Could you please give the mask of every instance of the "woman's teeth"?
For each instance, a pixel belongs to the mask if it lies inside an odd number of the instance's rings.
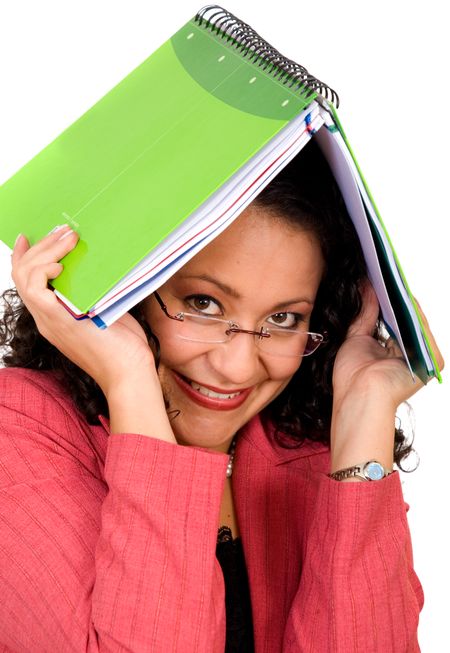
[[[230,399],[239,396],[240,392],[229,394],[224,394],[215,392],[195,382],[190,381],[190,386],[201,394],[211,398],[224,399]]]

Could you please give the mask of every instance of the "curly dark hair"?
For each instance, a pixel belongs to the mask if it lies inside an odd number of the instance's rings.
[[[277,220],[287,221],[290,226],[311,231],[319,241],[325,263],[325,272],[318,291],[310,325],[312,331],[326,334],[326,342],[311,356],[304,358],[301,366],[282,393],[263,411],[262,418],[274,423],[276,440],[284,447],[298,447],[307,439],[329,444],[332,406],[332,372],[336,353],[345,339],[349,326],[359,314],[362,304],[360,289],[368,274],[360,244],[339,189],[327,162],[315,141],[311,140],[298,155],[270,182],[254,201],[254,205],[262,207]],[[6,350],[3,356],[3,365],[55,371],[90,424],[98,423],[98,414],[108,415],[108,406],[102,391],[93,379],[69,360],[40,334],[31,315],[14,289],[3,292],[4,312],[0,324],[0,343]],[[413,447],[400,428],[395,429],[394,459],[398,466],[410,453]],[[143,327],[152,346],[159,347],[144,317],[141,303],[130,311]]]

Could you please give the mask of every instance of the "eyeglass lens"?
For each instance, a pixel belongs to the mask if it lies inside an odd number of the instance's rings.
[[[311,333],[274,327],[269,327],[263,331],[270,333],[270,337],[258,337],[257,333],[254,337],[256,344],[259,348],[269,354],[282,356],[299,357],[310,355],[317,349],[324,338],[319,334]],[[233,336],[239,334],[229,330],[233,323],[219,318],[183,313],[183,319],[179,324],[179,331],[177,335],[180,339],[195,342],[216,343],[218,344],[228,342]]]

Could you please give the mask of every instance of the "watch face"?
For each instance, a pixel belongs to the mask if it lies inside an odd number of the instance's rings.
[[[371,461],[365,466],[364,471],[365,476],[371,480],[381,480],[385,475],[383,466],[379,463],[375,461]]]

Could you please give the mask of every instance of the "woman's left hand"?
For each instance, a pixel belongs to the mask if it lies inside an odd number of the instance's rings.
[[[368,281],[363,288],[363,307],[361,313],[349,329],[347,336],[336,357],[333,373],[333,410],[331,444],[334,470],[366,460],[376,458],[390,466],[392,462],[395,414],[399,405],[407,400],[424,385],[419,379],[411,375],[398,346],[391,337],[383,347],[373,336],[378,317],[379,307],[376,294]],[[443,369],[444,361],[423,313],[420,311],[429,340],[440,369]]]
[[[363,290],[363,307],[361,313],[349,329],[346,340],[340,348],[336,357],[333,374],[334,397],[340,401],[349,394],[354,395],[361,392],[367,393],[369,386],[375,392],[387,394],[395,408],[410,397],[424,385],[417,377],[413,378],[404,360],[402,352],[393,338],[389,338],[383,347],[373,336],[379,312],[379,307],[375,291],[368,281]],[[439,365],[439,369],[443,369],[444,363],[441,353],[431,332],[425,316],[419,307],[420,314],[426,329],[427,335]]]

